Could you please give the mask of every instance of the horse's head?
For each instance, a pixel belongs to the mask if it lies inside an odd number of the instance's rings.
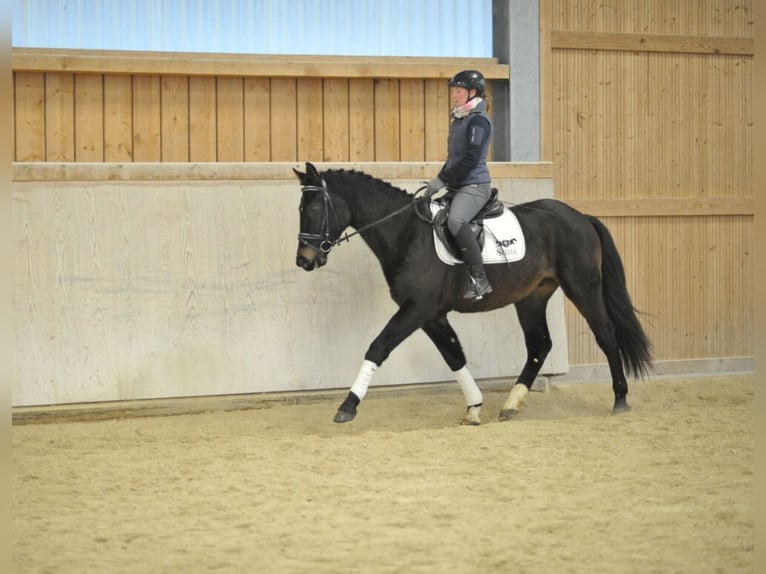
[[[298,238],[299,242],[296,257],[296,265],[307,271],[311,271],[326,264],[328,255],[335,243],[349,223],[348,211],[344,203],[330,192],[325,180],[313,164],[306,162],[306,173],[293,169],[301,184],[302,197],[300,204],[300,226]]]

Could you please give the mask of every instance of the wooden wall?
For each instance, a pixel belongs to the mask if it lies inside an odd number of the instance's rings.
[[[14,159],[19,162],[246,162],[321,161],[341,162],[436,161],[444,159],[449,117],[447,78],[462,68],[477,67],[489,78],[508,78],[508,67],[490,59],[372,58],[321,58],[152,54],[144,53],[19,50],[13,51],[14,85]]]
[[[622,252],[635,305],[647,313],[645,322],[658,360],[714,359],[752,356],[753,309],[753,122],[752,99],[753,25],[752,2],[731,0],[683,1],[617,0],[613,2],[552,0],[543,4],[544,26],[550,28],[548,126],[544,158],[553,160],[556,195],[560,198],[601,217],[611,229]],[[585,324],[570,304],[566,305],[571,364],[604,363]]]

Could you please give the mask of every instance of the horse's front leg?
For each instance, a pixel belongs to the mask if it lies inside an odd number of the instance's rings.
[[[456,333],[448,321],[446,315],[442,315],[423,325],[422,329],[434,343],[447,364],[453,372],[464,396],[466,407],[466,411],[461,422],[465,425],[480,425],[480,411],[483,401],[481,392],[467,367],[465,355]]]
[[[400,308],[370,345],[365,355],[365,359],[355,380],[346,398],[340,406],[334,418],[334,422],[339,423],[349,422],[355,418],[358,405],[365,396],[375,370],[385,361],[393,350],[412,333],[422,326],[425,320],[422,312],[414,305],[405,305]]]

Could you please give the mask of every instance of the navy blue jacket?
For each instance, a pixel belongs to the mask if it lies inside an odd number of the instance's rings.
[[[457,188],[471,184],[483,184],[490,183],[491,179],[486,161],[492,133],[492,125],[486,110],[486,102],[482,100],[468,115],[462,118],[454,118],[450,126],[448,137],[448,157],[438,176],[449,188]]]

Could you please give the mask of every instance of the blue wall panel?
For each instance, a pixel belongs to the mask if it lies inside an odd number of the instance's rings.
[[[289,0],[13,0],[12,43],[14,47],[41,47],[104,50],[132,50],[272,54],[469,57],[492,57],[492,0]]]

